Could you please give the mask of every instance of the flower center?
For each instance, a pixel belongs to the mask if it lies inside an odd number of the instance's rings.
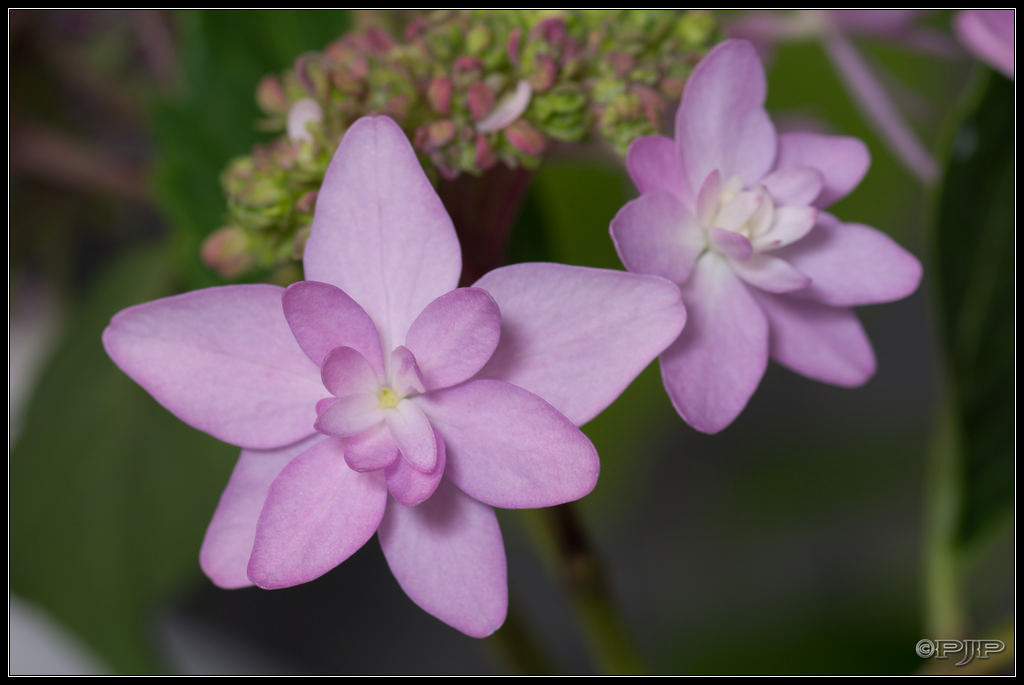
[[[388,409],[396,407],[399,402],[402,398],[393,390],[387,387],[382,387],[379,392],[378,396],[380,407],[384,409]]]
[[[774,217],[774,203],[769,193],[761,186],[748,190],[743,190],[742,178],[734,176],[723,186],[716,188],[706,186],[705,191],[706,197],[702,198],[705,209],[702,213],[702,223],[706,229],[719,228],[738,233],[750,240],[762,235],[771,228]]]

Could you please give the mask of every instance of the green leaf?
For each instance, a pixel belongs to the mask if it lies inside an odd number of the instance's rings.
[[[107,270],[102,281],[67,326],[65,337],[39,382],[28,408],[21,436],[12,449],[10,465],[10,579],[13,592],[37,603],[78,635],[118,673],[159,673],[160,666],[149,642],[153,629],[146,623],[161,602],[171,601],[173,592],[200,580],[197,548],[238,451],[186,426],[157,404],[115,366],[102,349],[100,334],[113,313],[124,307],[174,292],[179,282],[164,247],[154,251],[132,255]]]
[[[959,436],[960,454],[955,473],[960,483],[953,542],[965,551],[992,533],[1012,515],[1014,491],[1014,254],[1015,227],[1014,140],[1015,128],[1014,83],[993,73],[982,93],[955,132],[951,145],[949,159],[937,206],[934,258],[936,268],[935,279],[941,311],[941,334],[952,392],[953,416]]]

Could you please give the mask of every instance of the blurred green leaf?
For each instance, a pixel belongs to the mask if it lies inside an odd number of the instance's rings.
[[[220,175],[231,158],[248,153],[256,142],[267,137],[256,129],[261,116],[255,100],[256,87],[261,77],[288,69],[302,52],[321,49],[348,29],[348,11],[338,10],[204,10],[174,11],[180,42],[181,87],[174,95],[154,104],[151,114],[154,135],[158,150],[154,179],[156,196],[178,239],[179,260],[190,267],[194,288],[215,283],[217,277],[199,264],[199,247],[203,238],[222,225],[227,205],[220,183]]]
[[[158,405],[110,361],[103,350],[100,336],[113,311],[175,291],[178,284],[165,248],[129,256],[106,270],[100,284],[65,328],[65,336],[38,385],[28,409],[21,436],[12,449],[10,465],[10,575],[12,591],[39,604],[91,646],[116,673],[155,673],[160,668],[149,642],[153,627],[146,622],[154,610],[187,582],[199,580],[198,550],[205,528],[238,451],[188,427]]]
[[[953,412],[960,438],[960,460],[956,467],[961,489],[955,533],[955,543],[966,552],[1012,514],[1014,491],[1014,281],[1015,229],[1014,138],[1015,128],[1014,83],[992,73],[986,86],[953,135],[946,173],[937,204],[934,256],[937,271],[935,278],[941,309],[941,332],[952,390]]]

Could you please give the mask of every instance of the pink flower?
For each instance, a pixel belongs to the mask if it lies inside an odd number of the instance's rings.
[[[851,306],[900,299],[915,290],[921,277],[920,263],[883,233],[864,225],[843,223],[821,210],[856,187],[869,165],[867,148],[857,139],[804,133],[777,134],[764,106],[766,87],[764,71],[751,43],[732,39],[715,47],[695,69],[686,86],[676,118],[675,140],[660,136],[638,138],[627,151],[627,168],[642,195],[624,206],[611,223],[611,236],[627,270],[664,276],[680,286],[690,319],[680,337],[659,357],[663,381],[677,411],[692,426],[709,434],[725,428],[742,411],[763,376],[769,357],[799,373],[834,385],[853,386],[864,383],[876,369],[872,348]]]
[[[953,27],[958,38],[971,53],[1013,80],[1015,63],[1015,9],[993,10],[976,9],[960,11],[954,19]]]
[[[461,267],[460,248],[451,222],[400,128],[388,118],[363,118],[351,126],[325,176],[304,258],[306,280],[285,288],[260,284],[205,289],[132,307],[115,315],[102,340],[116,364],[183,421],[243,450],[207,532],[199,557],[204,571],[218,586],[280,588],[311,581],[339,564],[377,534],[390,567],[407,594],[425,610],[471,636],[486,636],[502,625],[507,605],[506,567],[502,539],[492,507],[544,507],[577,499],[594,488],[600,464],[593,445],[577,427],[599,413],[678,335],[686,316],[676,287],[660,278],[548,264],[522,264],[492,271],[473,287],[457,288]]]

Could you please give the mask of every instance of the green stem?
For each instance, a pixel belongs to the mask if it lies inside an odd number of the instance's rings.
[[[606,675],[641,675],[647,673],[639,653],[623,623],[605,578],[602,561],[590,542],[574,508],[569,503],[540,510],[542,528],[562,582],[571,599],[593,659],[600,673]]]

